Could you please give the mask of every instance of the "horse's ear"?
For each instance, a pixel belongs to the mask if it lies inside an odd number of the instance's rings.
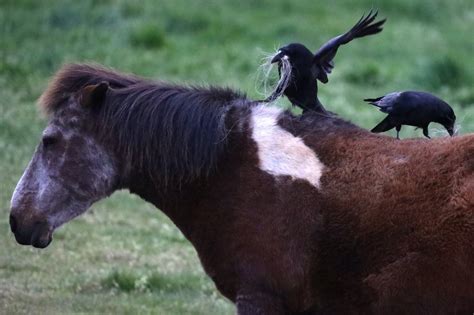
[[[87,107],[99,106],[104,102],[109,85],[107,82],[103,82],[93,85],[88,85],[83,88],[81,92],[80,103],[82,106]]]

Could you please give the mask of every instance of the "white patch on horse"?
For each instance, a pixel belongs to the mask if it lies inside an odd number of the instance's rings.
[[[251,121],[252,131],[252,139],[256,142],[258,149],[259,165],[260,169],[274,176],[289,176],[294,179],[302,179],[307,181],[312,185],[318,188],[320,187],[320,180],[324,167],[322,163],[318,158],[315,152],[304,143],[301,138],[295,136],[278,126],[278,118],[283,110],[273,107],[268,107],[268,105],[261,105],[252,109]]]

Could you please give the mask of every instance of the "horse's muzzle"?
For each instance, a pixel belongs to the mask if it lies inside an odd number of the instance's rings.
[[[21,224],[17,218],[11,214],[10,217],[10,224],[11,230],[15,236],[17,242],[22,245],[31,245],[37,248],[45,248],[51,243],[52,239],[52,230],[48,223],[46,222],[37,221],[31,224]]]

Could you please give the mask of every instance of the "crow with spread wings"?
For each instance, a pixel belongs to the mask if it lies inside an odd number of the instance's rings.
[[[382,27],[386,20],[374,21],[378,13],[371,10],[367,16],[362,16],[360,20],[347,32],[331,39],[327,42],[313,55],[311,51],[303,45],[299,43],[293,43],[278,49],[277,54],[273,56],[271,63],[278,63],[278,67],[280,76],[280,82],[274,91],[265,101],[271,102],[283,94],[286,95],[292,104],[303,109],[303,113],[310,110],[327,113],[317,96],[317,80],[323,83],[328,83],[328,76],[334,67],[334,58],[340,46],[348,43],[354,39],[378,33],[382,31]],[[286,76],[286,80],[282,79]]]

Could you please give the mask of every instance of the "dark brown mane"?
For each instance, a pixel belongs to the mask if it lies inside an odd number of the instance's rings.
[[[103,81],[108,82],[112,88],[119,88],[146,81],[145,79],[129,74],[121,74],[103,66],[91,64],[68,64],[61,68],[50,81],[47,88],[41,96],[38,101],[39,106],[42,112],[49,115],[55,111],[59,105],[63,103],[68,97],[79,90],[83,87],[90,84],[97,84]]]
[[[215,168],[218,158],[226,147],[228,130],[225,124],[225,115],[229,106],[239,103],[251,104],[239,94],[227,89],[187,87],[162,84],[158,85],[152,82],[142,82],[109,92],[107,100],[99,114],[97,129],[103,139],[116,139],[116,149],[120,152],[138,169],[150,174],[160,174],[159,179],[161,188],[171,185],[176,186],[208,174]]]
[[[159,179],[161,187],[180,185],[201,176],[206,176],[215,168],[217,160],[227,144],[227,129],[225,125],[225,114],[229,106],[234,105],[246,106],[253,104],[245,96],[230,89],[211,87],[190,87],[175,85],[143,79],[130,75],[126,75],[98,66],[79,64],[66,65],[58,72],[40,99],[40,104],[46,113],[51,114],[71,95],[86,85],[107,81],[111,87],[107,94],[106,101],[93,117],[96,132],[104,141],[111,145],[134,166]]]

